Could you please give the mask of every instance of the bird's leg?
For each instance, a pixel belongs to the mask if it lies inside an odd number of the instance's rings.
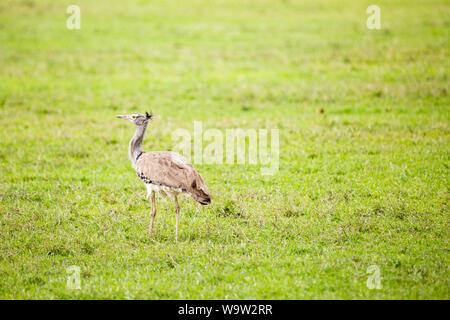
[[[150,237],[152,236],[153,226],[154,219],[156,215],[156,204],[155,193],[153,190],[151,193],[151,200],[152,204],[151,211],[151,219],[149,227],[149,231]]]
[[[174,195],[175,206],[176,222],[176,235],[175,239],[177,243],[178,240],[178,229],[179,219],[180,207],[177,199],[177,195]]]

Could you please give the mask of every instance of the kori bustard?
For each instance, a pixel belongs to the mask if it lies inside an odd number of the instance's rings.
[[[151,197],[151,218],[149,226],[149,232],[151,237],[153,230],[153,224],[156,214],[156,204],[155,193],[157,192],[166,197],[172,197],[175,203],[176,225],[176,231],[175,238],[178,242],[178,229],[180,209],[177,196],[181,193],[185,193],[190,195],[198,202],[203,205],[208,205],[211,201],[211,196],[202,178],[187,160],[181,155],[175,152],[164,151],[144,152],[142,146],[145,133],[147,128],[148,122],[152,119],[153,115],[146,112],[146,114],[119,115],[116,117],[130,120],[136,127],[136,131],[129,144],[129,156],[131,160],[132,166],[136,171],[137,175],[145,184],[147,188],[147,199]]]

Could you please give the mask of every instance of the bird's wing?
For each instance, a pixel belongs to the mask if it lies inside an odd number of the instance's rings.
[[[144,152],[138,159],[136,163],[136,168],[137,174],[142,176],[153,183],[174,188],[179,188],[191,194],[194,199],[203,204],[208,204],[210,201],[210,194],[202,178],[185,158],[177,153],[165,151],[158,152]]]

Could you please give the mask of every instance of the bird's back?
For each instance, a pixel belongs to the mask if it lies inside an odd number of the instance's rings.
[[[202,178],[188,161],[185,157],[175,152],[165,151],[156,151],[154,152],[143,152],[138,158],[135,165],[137,176],[147,184],[153,184],[167,187],[180,189],[181,191],[189,193],[195,200],[204,205],[209,204],[211,200],[211,196]]]

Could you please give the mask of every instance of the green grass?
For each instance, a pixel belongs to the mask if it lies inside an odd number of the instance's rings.
[[[449,299],[449,69],[450,7],[448,1],[292,1],[223,1],[213,5],[211,1],[75,1],[81,7],[81,31],[66,30],[66,8],[72,1],[1,1],[0,7],[0,299],[110,298],[124,299]],[[213,193],[213,204],[201,210],[192,199],[182,201],[179,243],[174,243],[175,221],[172,204],[159,198],[154,240],[147,237],[150,205],[145,199],[145,187],[137,178],[127,158],[127,144],[135,128],[114,115],[151,110],[156,114],[143,146],[147,150],[170,150],[175,144],[170,135],[177,128],[193,129],[193,120],[203,121],[203,128],[280,128],[280,170],[275,176],[261,176],[258,165],[195,165]],[[382,30],[367,30],[365,8],[372,4],[380,5]],[[67,267],[73,265],[81,267],[81,290],[66,289]],[[380,266],[382,290],[367,289],[368,266]]]

